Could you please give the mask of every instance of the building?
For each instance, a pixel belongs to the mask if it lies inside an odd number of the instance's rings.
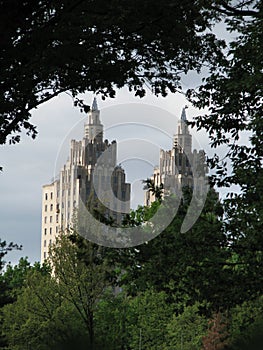
[[[183,108],[177,128],[177,132],[174,136],[173,144],[173,148],[168,151],[161,149],[160,152],[159,166],[154,168],[154,173],[151,178],[152,182],[154,186],[163,187],[163,196],[171,194],[177,194],[181,192],[183,187],[188,186],[194,189],[196,195],[198,196],[207,193],[207,175],[208,170],[205,164],[205,152],[202,150],[197,151],[196,149],[192,151],[192,136],[189,131],[187,121],[185,108]],[[151,190],[147,190],[145,196],[145,205],[149,205],[156,199],[154,194]]]
[[[41,247],[41,263],[47,258],[49,246],[54,242],[57,235],[61,232],[65,232],[72,227],[72,222],[79,206],[80,202],[87,204],[92,197],[92,202],[95,206],[102,201],[105,208],[104,215],[117,223],[120,223],[124,215],[130,211],[130,184],[125,182],[125,173],[123,169],[120,165],[116,165],[117,151],[117,145],[116,141],[110,142],[107,140],[103,140],[103,126],[100,120],[100,112],[98,108],[96,98],[94,98],[93,103],[84,127],[84,137],[81,141],[71,140],[69,159],[61,170],[58,179],[51,183],[43,186],[42,193],[42,224]]]

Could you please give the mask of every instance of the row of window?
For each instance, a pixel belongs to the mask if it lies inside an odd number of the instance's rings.
[[[53,197],[53,192],[50,192],[50,198],[52,201]],[[45,200],[48,200],[48,193],[45,193]]]
[[[48,222],[48,218],[46,215],[44,218],[44,223],[47,224]],[[49,223],[52,223],[53,221],[53,216],[50,216],[49,219]],[[57,213],[56,218],[56,223],[60,222],[59,221],[59,216]]]
[[[45,239],[44,241],[44,247],[48,246],[47,245],[47,241]],[[49,247],[52,243],[52,239],[50,239],[49,242]]]
[[[53,204],[50,204],[50,211],[53,211]],[[45,211],[46,213],[48,209],[48,205],[45,205]]]
[[[48,210],[48,205],[45,205],[44,210],[46,213]],[[57,204],[56,209],[57,212],[59,212],[59,204]],[[53,204],[51,204],[50,207],[50,211],[53,211]],[[76,201],[73,202],[73,207],[77,206],[76,205]],[[70,201],[68,201],[68,207],[70,207]],[[62,202],[62,208],[64,208],[64,202]]]
[[[48,229],[46,228],[44,228],[44,235],[47,235]],[[59,226],[56,226],[56,233],[60,232],[59,231]],[[49,234],[52,234],[52,228],[49,228]]]

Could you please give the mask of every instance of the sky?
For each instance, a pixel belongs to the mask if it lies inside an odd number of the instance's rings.
[[[78,108],[73,106],[72,97],[66,92],[33,110],[31,122],[37,126],[38,136],[34,141],[23,133],[20,144],[1,146],[0,164],[5,169],[0,175],[0,236],[2,240],[12,241],[23,246],[23,250],[19,252],[12,252],[8,255],[6,260],[16,263],[21,256],[28,256],[30,262],[39,261],[40,257],[41,215],[41,204],[42,186],[52,181],[59,173],[60,168],[67,161],[70,139],[80,140],[83,136],[83,131],[86,115],[80,112]],[[194,109],[186,100],[182,93],[170,94],[165,98],[153,96],[149,90],[142,100],[124,88],[118,91],[115,98],[104,101],[97,95],[98,104],[101,114],[101,120],[105,130],[104,137],[110,140],[116,139],[118,143],[118,161],[126,171],[127,181],[132,184],[132,207],[142,204],[143,196],[141,180],[151,176],[154,166],[158,164],[159,152],[160,148],[171,149],[173,134],[176,133],[177,122],[180,117],[182,108],[187,105],[187,116],[190,121],[194,116],[206,112]],[[190,131],[193,136],[193,148],[204,149],[209,156],[216,152],[210,148],[207,134],[203,131],[197,133],[194,129]],[[202,77],[206,75],[205,69],[201,75],[191,72],[184,76],[181,80],[183,91],[200,85]],[[224,23],[219,23],[215,29],[216,35],[229,41],[235,37],[235,33],[227,34]],[[94,96],[91,92],[81,96],[87,104],[91,104]],[[221,195],[225,194],[221,190]]]
[[[83,136],[83,129],[86,116],[73,106],[73,100],[69,94],[64,93],[44,104],[32,112],[31,122],[37,126],[38,137],[34,140],[22,133],[21,142],[15,145],[1,145],[0,164],[4,169],[0,176],[0,238],[9,242],[13,242],[23,246],[22,251],[13,251],[7,255],[6,260],[16,264],[20,257],[27,257],[31,263],[40,260],[41,218],[41,208],[42,186],[52,181],[58,175],[61,166],[67,161],[70,140],[74,138],[80,140]],[[158,164],[159,148],[171,149],[173,135],[176,131],[177,122],[180,117],[182,108],[188,104],[187,115],[189,120],[199,114],[205,112],[194,109],[186,100],[182,94],[170,94],[165,98],[154,96],[147,90],[147,96],[142,99],[136,97],[125,88],[118,91],[115,98],[103,101],[97,96],[99,108],[101,112],[101,120],[105,128],[105,138],[111,140],[116,139],[118,143],[118,161],[125,169],[128,182],[132,183],[132,206],[135,207],[143,201],[143,197],[141,180],[151,176],[154,166]],[[191,130],[193,137],[193,148],[202,149],[209,155],[215,154],[210,148],[207,134],[202,131]],[[198,75],[194,72],[189,73],[181,79],[183,91],[200,85],[202,77],[206,74],[205,69],[202,75]],[[235,37],[235,33],[227,34],[224,23],[218,23],[215,29],[216,35],[229,41]],[[94,96],[91,92],[81,96],[87,104],[91,104]]]
[[[22,251],[14,251],[8,254],[6,260],[16,264],[21,256],[27,256],[31,263],[40,260],[41,218],[41,208],[42,186],[51,182],[67,159],[69,152],[69,144],[71,139],[82,139],[86,114],[80,112],[78,108],[73,106],[72,98],[67,94],[63,94],[33,110],[32,123],[37,126],[38,137],[34,140],[22,133],[21,142],[15,145],[7,145],[1,146],[1,164],[3,171],[0,175],[0,238],[9,242],[13,242],[23,246]],[[149,93],[145,98],[139,99],[126,91],[126,89],[122,89],[117,94],[116,98],[103,101],[98,95],[97,99],[101,115],[101,120],[104,125],[104,137],[110,140],[116,139],[118,143],[118,164],[122,165],[126,172],[127,179],[132,185],[132,205],[135,209],[138,204],[143,204],[143,194],[141,180],[151,176],[154,166],[158,164],[159,152],[160,148],[168,149],[172,148],[172,141],[182,109],[187,103],[183,95],[179,94],[171,95],[165,98],[153,96]],[[193,148],[209,150],[208,139],[204,133],[197,134],[193,131]],[[190,106],[187,110],[188,120],[199,113]],[[91,104],[94,97],[92,93],[88,93],[83,96],[86,103]]]

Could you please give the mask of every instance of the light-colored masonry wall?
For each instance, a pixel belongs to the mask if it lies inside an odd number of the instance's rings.
[[[107,195],[107,184],[111,183],[111,188],[115,195],[121,202],[113,203],[105,198],[104,204],[108,204],[110,208],[109,213],[114,219],[120,222],[123,217],[130,210],[130,184],[125,183],[125,172],[120,166],[116,166],[117,150],[117,145],[115,140],[110,144],[107,140],[103,141],[103,126],[100,121],[100,112],[98,108],[95,98],[91,110],[88,114],[84,129],[84,138],[80,141],[72,140],[71,145],[69,159],[61,169],[58,179],[50,184],[43,186],[42,195],[42,227],[41,250],[41,262],[47,259],[49,247],[55,240],[57,235],[61,232],[66,233],[73,225],[75,216],[81,200],[86,204],[93,187],[93,176],[94,170],[97,164],[97,176],[99,187],[103,194],[103,197],[111,197]],[[98,165],[97,163],[101,154],[103,154],[103,162]]]
[[[41,247],[41,260],[42,262],[47,258],[48,254],[49,247],[55,239],[59,232],[59,216],[57,210],[57,182],[47,185],[43,186],[42,191],[42,224]]]
[[[201,195],[206,192],[207,180],[207,167],[205,164],[205,152],[202,150],[199,151],[195,150],[192,151],[192,136],[189,131],[185,110],[184,108],[177,127],[177,133],[174,135],[173,148],[169,150],[160,150],[159,166],[154,168],[154,172],[151,178],[153,181],[155,186],[159,186],[162,184],[164,188],[163,192],[163,196],[171,194],[179,194],[184,186],[188,186],[194,188],[197,195]],[[147,191],[145,195],[145,205],[149,205],[155,200],[155,196],[151,191]]]

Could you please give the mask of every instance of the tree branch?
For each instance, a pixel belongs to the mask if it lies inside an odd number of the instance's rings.
[[[220,5],[224,8],[222,8],[215,6],[216,7],[211,6],[211,8],[221,13],[225,14],[229,16],[247,16],[256,17],[260,18],[261,17],[259,12],[258,11],[250,10],[240,10],[236,7],[233,7],[229,5],[224,1],[223,2],[222,0]],[[241,5],[245,5],[245,3]],[[247,2],[250,3],[250,1]]]

